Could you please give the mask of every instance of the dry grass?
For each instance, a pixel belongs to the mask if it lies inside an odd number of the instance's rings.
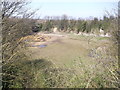
[[[56,39],[56,41],[49,43],[48,43],[47,47],[42,48],[36,47],[29,47],[26,54],[29,56],[31,56],[30,60],[31,62],[37,59],[39,60],[39,59],[43,58],[47,61],[51,62],[51,66],[49,68],[49,66],[44,69],[42,69],[38,68],[41,64],[39,66],[39,62],[34,65],[38,64],[37,65],[37,69],[35,68],[33,69],[36,69],[32,72],[35,72],[34,77],[35,77],[35,81],[33,85],[33,87],[43,87],[66,88],[64,87],[73,88],[106,88],[104,87],[110,88],[114,88],[118,87],[119,83],[118,82],[117,74],[115,70],[115,68],[117,68],[117,61],[116,58],[115,58],[109,54],[108,55],[108,51],[110,51],[109,46],[111,42],[110,42],[108,38],[100,38],[92,37],[90,41],[90,43],[88,43],[88,37],[78,36],[71,36],[73,37],[64,38],[60,38],[58,42]],[[116,66],[116,67],[112,67],[115,66]]]

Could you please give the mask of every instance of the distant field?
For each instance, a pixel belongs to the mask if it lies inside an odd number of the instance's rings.
[[[74,59],[75,60],[78,59],[80,57],[84,59],[84,62],[88,62],[90,61],[91,63],[92,58],[88,56],[89,53],[91,49],[97,49],[99,47],[105,47],[111,43],[109,42],[108,38],[100,37],[95,38],[97,37],[78,36],[74,35],[68,35],[68,37],[57,37],[59,38],[55,41],[47,44],[47,46],[43,48],[37,47],[29,47],[29,49],[32,54],[32,59],[41,59],[39,58],[48,59],[52,61],[52,62],[58,65],[60,64],[60,66],[66,64],[66,65],[70,65]],[[89,39],[90,37],[90,41]]]
[[[106,78],[110,78],[108,74],[108,70],[106,66],[109,65],[112,59],[112,57],[110,57],[107,55],[107,51],[106,51],[111,43],[107,37],[97,37],[85,36],[69,34],[63,34],[65,35],[60,37],[54,36],[55,40],[51,41],[45,43],[46,47],[28,47],[27,53],[26,53],[29,57],[30,55],[30,61],[33,62],[36,60],[41,60],[41,59],[52,63],[52,68],[57,68],[58,72],[59,72],[58,75],[54,73],[56,72],[55,71],[51,71],[44,74],[50,73],[49,74],[51,75],[50,72],[53,74],[52,76],[49,76],[53,80],[55,84],[54,86],[50,81],[48,85],[45,84],[46,88],[47,86],[50,87],[114,87],[109,83],[109,79],[107,82]],[[63,79],[63,81],[65,84],[62,83],[62,81],[55,82],[53,79],[54,78],[57,77],[61,78],[65,78],[65,82]],[[43,66],[47,67],[47,69],[51,68],[51,67],[47,66],[47,64],[45,65]],[[38,68],[40,64],[41,65],[43,65],[38,63]],[[62,74],[64,76],[61,76],[61,72]],[[36,87],[40,87],[39,85]],[[48,86],[50,85],[52,85],[53,86]],[[70,72],[71,70],[72,72],[72,73]],[[58,79],[58,78],[56,79],[57,81]],[[61,69],[62,71],[59,70]],[[55,75],[55,77],[54,77],[53,76]],[[34,42],[33,40],[32,42]],[[37,43],[36,41],[35,43]],[[65,73],[64,71],[65,69]],[[105,77],[106,79],[104,79]],[[38,76],[37,77],[38,79]]]

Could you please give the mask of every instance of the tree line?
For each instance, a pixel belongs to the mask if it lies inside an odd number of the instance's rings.
[[[117,17],[110,15],[112,16],[104,16],[102,20],[101,18],[100,20],[96,17],[95,16],[93,20],[86,20],[80,19],[80,18],[76,20],[77,19],[73,19],[66,15],[62,15],[61,17],[50,17],[48,16],[43,19],[37,20],[35,21],[39,21],[36,25],[40,28],[36,31],[53,31],[51,30],[55,27],[59,30],[57,31],[64,32],[71,32],[71,31],[76,33],[78,34],[80,32],[90,33],[99,32],[100,29],[104,30],[106,34],[107,33],[110,33],[111,29],[110,28],[111,21],[112,22],[117,19]]]

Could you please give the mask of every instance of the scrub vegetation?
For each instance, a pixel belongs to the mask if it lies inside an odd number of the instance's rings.
[[[118,56],[119,36],[119,32],[118,25],[117,21],[120,20],[118,16],[109,15],[100,20],[96,17],[92,20],[83,20],[79,19],[75,20],[66,15],[59,17],[54,17],[56,16],[51,17],[47,16],[43,19],[35,19],[33,18],[37,10],[31,12],[26,7],[29,3],[25,1],[21,0],[17,2],[11,2],[8,0],[3,0],[2,5],[2,84],[1,88],[119,88],[119,75],[120,75],[118,63]],[[105,37],[99,35],[101,34],[100,29],[104,32],[102,33]]]

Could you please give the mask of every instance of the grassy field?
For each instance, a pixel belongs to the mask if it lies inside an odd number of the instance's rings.
[[[42,48],[40,47],[28,47],[28,49],[26,51],[27,56],[31,57],[29,58],[31,59],[27,61],[31,63],[28,69],[33,70],[30,72],[33,72],[35,77],[33,81],[33,85],[27,87],[52,87],[59,88],[66,87],[71,88],[69,87],[86,88],[95,88],[112,87],[116,87],[117,84],[116,79],[116,78],[112,73],[115,71],[111,70],[112,66],[116,60],[108,53],[109,46],[111,43],[109,39],[110,38],[102,37],[97,37],[85,36],[77,35],[67,34],[63,37],[58,37],[53,41],[48,42],[44,43],[48,46]],[[28,65],[26,64],[25,64],[26,66]]]
[[[36,59],[44,59],[48,60],[47,59],[56,64],[56,65],[61,67],[62,66],[66,65],[70,67],[73,62],[73,60],[75,60],[79,58],[79,57],[83,59],[85,63],[89,62],[90,60],[91,64],[93,60],[92,59],[94,58],[89,57],[90,50],[95,49],[97,49],[99,47],[108,47],[106,46],[110,44],[110,43],[108,39],[109,38],[98,37],[100,38],[91,38],[90,42],[88,39],[90,37],[81,36],[77,36],[73,35],[72,37],[71,35],[66,38],[66,37],[59,38],[59,39],[53,42],[47,44],[47,47],[42,48],[38,47],[29,47],[30,52],[31,56],[31,57],[33,60]]]

